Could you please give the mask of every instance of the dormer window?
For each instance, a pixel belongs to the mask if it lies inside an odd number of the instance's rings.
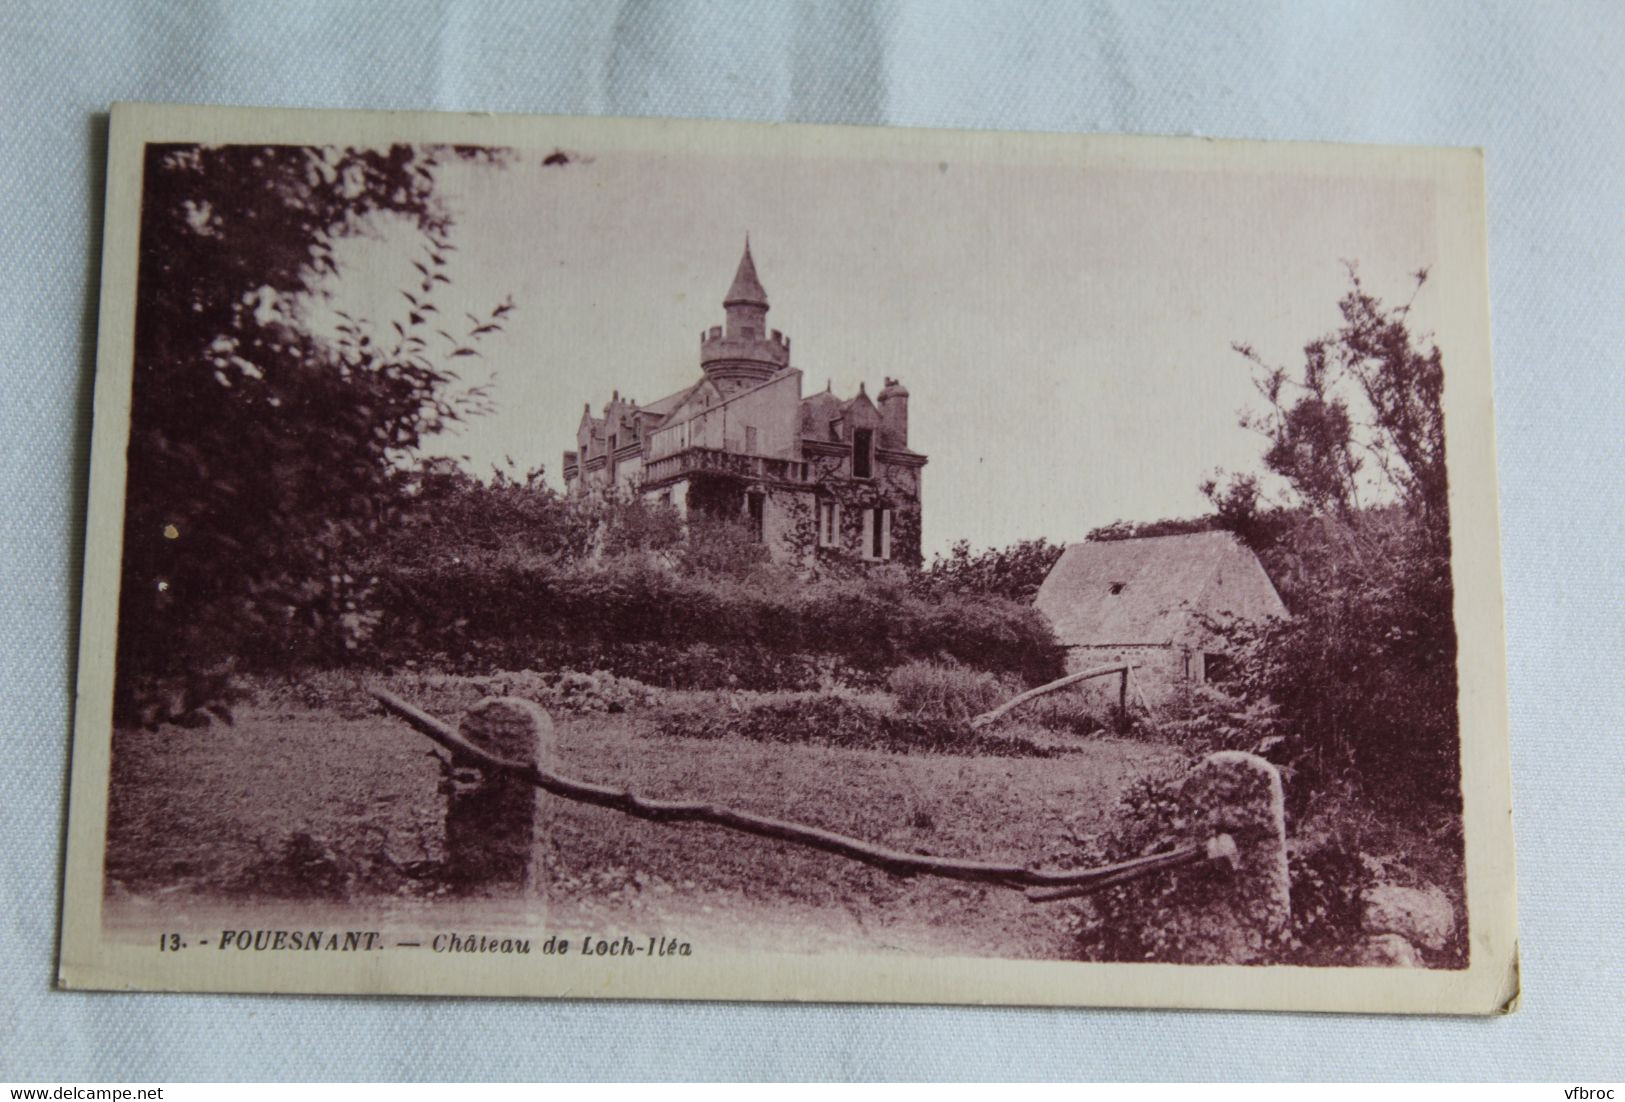
[[[855,478],[870,478],[872,474],[872,455],[873,429],[855,429],[853,433],[853,448],[852,471]]]

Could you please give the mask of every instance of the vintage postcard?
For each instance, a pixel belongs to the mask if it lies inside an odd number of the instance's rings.
[[[59,982],[74,988],[1214,1007],[1445,1013],[1504,1012],[1518,992],[1482,163],[1477,151],[682,122],[118,106],[112,114],[90,506]]]

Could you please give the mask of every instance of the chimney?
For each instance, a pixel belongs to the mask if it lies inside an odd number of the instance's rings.
[[[882,437],[886,446],[897,448],[906,448],[908,444],[908,408],[909,392],[897,379],[887,377],[883,388],[878,397],[878,404],[882,420]]]

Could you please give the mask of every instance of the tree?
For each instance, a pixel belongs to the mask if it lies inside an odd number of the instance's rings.
[[[1165,518],[1154,521],[1140,522],[1120,520],[1090,530],[1085,537],[1088,541],[1105,542],[1162,536],[1188,534],[1213,530],[1219,523],[1216,517],[1210,515],[1192,518]]]
[[[406,480],[399,497],[393,502],[388,527],[367,543],[367,569],[432,568],[468,563],[495,563],[507,561],[568,561],[587,557],[600,537],[600,510],[587,500],[565,496],[547,485],[541,468],[518,475],[512,466],[494,468],[488,480],[477,479],[451,459],[437,458],[418,465]]]
[[[451,218],[437,191],[438,172],[451,158],[502,162],[503,150],[396,146],[386,148],[148,145],[144,173],[118,655],[117,707],[121,719],[197,718],[200,706],[221,707],[224,679],[234,664],[262,665],[306,658],[340,659],[366,633],[365,584],[348,568],[358,546],[378,530],[403,482],[405,462],[423,438],[479,408],[480,390],[460,387],[451,362],[477,354],[477,341],[500,328],[510,302],[438,344],[435,299],[448,284]],[[417,283],[402,290],[411,312],[382,339],[365,320],[344,316],[336,337],[322,337],[308,323],[308,308],[340,275],[335,248],[342,238],[376,230],[388,221],[413,228],[421,240]]]
[[[634,555],[674,552],[684,543],[684,522],[671,504],[649,501],[635,491],[627,491],[602,504],[599,510],[603,553],[607,556]],[[693,548],[686,548],[687,553],[693,555]]]
[[[1255,385],[1267,404],[1261,413],[1243,416],[1243,424],[1260,432],[1269,445],[1263,459],[1266,468],[1284,480],[1299,505],[1309,511],[1351,517],[1363,507],[1395,496],[1430,532],[1448,537],[1448,509],[1442,401],[1443,373],[1441,352],[1424,338],[1413,338],[1408,325],[1414,299],[1390,309],[1366,290],[1354,265],[1348,264],[1351,287],[1339,304],[1344,326],[1305,345],[1303,366],[1296,370],[1267,364],[1249,344],[1232,346],[1255,367]],[[1233,509],[1246,486],[1234,480],[1227,489]],[[1424,268],[1414,273],[1415,292],[1424,287],[1429,273]],[[1216,481],[1203,486],[1209,497],[1216,499]]]
[[[994,595],[1029,604],[1065,548],[1041,538],[1022,540],[1003,548],[989,548],[972,554],[968,541],[960,540],[953,545],[947,555],[938,554],[914,578],[915,588],[928,595],[948,593]]]
[[[1369,792],[1394,800],[1459,801],[1456,653],[1442,405],[1443,361],[1438,346],[1410,329],[1411,302],[1389,308],[1366,290],[1350,265],[1351,287],[1340,302],[1343,327],[1306,345],[1300,368],[1267,366],[1249,345],[1235,346],[1252,365],[1265,409],[1245,419],[1266,441],[1262,466],[1285,486],[1276,501],[1267,501],[1254,475],[1209,480],[1203,487],[1225,525],[1258,550],[1293,615],[1264,626],[1219,625],[1239,656],[1234,691],[1250,703],[1270,705],[1286,751],[1309,784],[1343,775],[1360,779]],[[1426,270],[1414,273],[1417,291],[1426,283]]]
[[[795,583],[781,570],[774,570],[768,545],[758,539],[754,530],[747,522],[734,515],[711,513],[696,510],[691,512],[682,529],[681,540],[674,548],[674,560],[681,571],[689,576],[742,580],[755,579],[778,586]]]

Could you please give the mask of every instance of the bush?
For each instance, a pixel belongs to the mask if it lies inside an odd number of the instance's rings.
[[[1080,908],[1078,946],[1083,960],[1119,962],[1187,962],[1192,948],[1181,938],[1182,924],[1171,920],[1172,914],[1213,893],[1228,890],[1225,876],[1204,866],[1158,873],[1088,895]],[[1079,847],[1084,865],[1098,865],[1165,851],[1191,841],[1185,821],[1186,811],[1178,793],[1183,778],[1165,776],[1145,778],[1125,791],[1120,814],[1113,828],[1104,836],[1082,839]]]
[[[1298,799],[1356,777],[1370,797],[1393,808],[1457,809],[1460,803],[1459,743],[1456,708],[1456,650],[1448,547],[1400,514],[1374,512],[1342,518],[1301,518],[1270,557],[1290,564],[1295,602],[1291,617],[1262,624],[1211,624],[1234,658],[1235,675],[1222,689],[1199,726],[1244,748],[1247,732],[1272,748],[1265,755],[1294,770]]]
[[[1343,965],[1356,963],[1356,952],[1364,936],[1362,894],[1372,879],[1359,854],[1340,844],[1331,842],[1314,849],[1295,850],[1289,854],[1290,895],[1292,906],[1289,954],[1294,963],[1313,965]]]
[[[1154,724],[1157,731],[1170,741],[1201,755],[1223,750],[1244,750],[1272,760],[1281,756],[1274,751],[1285,740],[1274,708],[1266,699],[1242,699],[1214,683],[1180,682],[1156,708]]]
[[[992,709],[1021,691],[1020,684],[987,672],[971,669],[952,663],[914,661],[894,669],[887,677],[887,686],[896,698],[897,708],[903,713],[918,718],[967,720]]]
[[[1369,934],[1364,924],[1364,893],[1379,881],[1439,885],[1460,911],[1463,886],[1458,832],[1448,825],[1430,834],[1399,825],[1392,814],[1373,811],[1351,786],[1318,795],[1302,816],[1288,815],[1291,924],[1282,937],[1265,947],[1267,962],[1314,966],[1356,965]],[[1078,943],[1083,959],[1106,961],[1182,961],[1189,957],[1172,916],[1210,892],[1227,890],[1225,875],[1200,868],[1161,873],[1087,896],[1078,913]],[[1191,840],[1187,823],[1191,809],[1181,804],[1179,776],[1169,775],[1144,779],[1128,789],[1112,827],[1105,834],[1072,840],[1072,848],[1086,865],[1096,865],[1166,850]],[[1434,967],[1465,967],[1466,947],[1459,934],[1455,942],[1424,957]]]

